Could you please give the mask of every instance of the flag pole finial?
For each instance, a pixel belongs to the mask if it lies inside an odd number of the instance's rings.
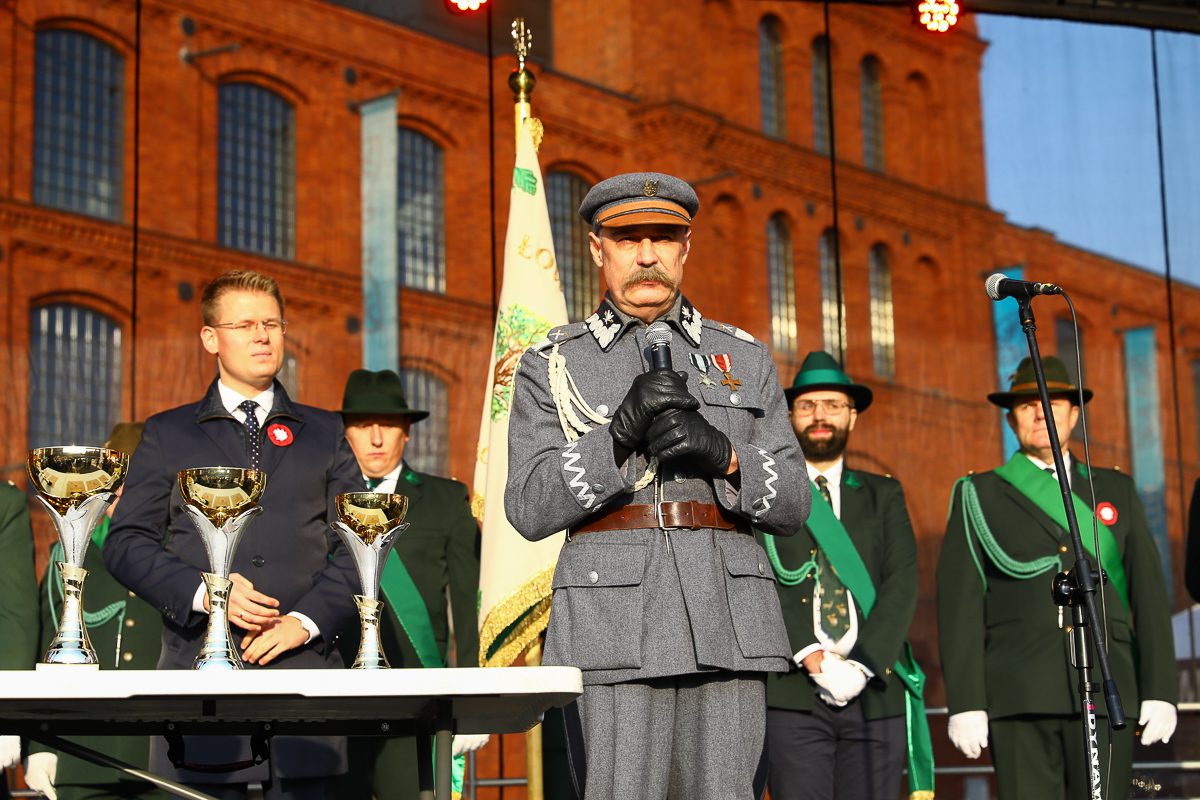
[[[518,67],[509,75],[508,84],[514,94],[516,132],[519,137],[522,123],[532,116],[530,98],[536,83],[536,78],[532,72],[526,68],[525,62],[532,45],[532,31],[526,27],[524,18],[516,18],[512,24],[512,36],[514,43],[514,49],[518,57]]]

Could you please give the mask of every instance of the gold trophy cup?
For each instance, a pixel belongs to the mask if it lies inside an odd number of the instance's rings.
[[[62,446],[33,449],[27,455],[27,470],[38,499],[51,517],[63,548],[64,560],[56,562],[63,586],[63,608],[57,632],[38,669],[48,665],[84,665],[98,670],[98,658],[88,638],[83,617],[82,593],[88,572],[82,565],[94,530],[114,501],[127,473],[128,455],[119,451],[98,447]]]
[[[360,646],[351,669],[386,669],[390,667],[382,650],[379,632],[379,621],[385,604],[378,599],[380,583],[387,559],[398,536],[409,526],[402,521],[407,511],[408,499],[402,495],[367,492],[337,495],[336,503],[339,520],[331,523],[353,555],[364,594],[353,596],[360,615],[361,631]]]
[[[200,535],[208,554],[212,571],[201,574],[206,587],[209,604],[209,620],[202,648],[193,665],[193,670],[241,670],[243,665],[233,645],[228,620],[228,599],[233,584],[229,577],[234,553],[249,521],[264,510],[257,504],[265,490],[266,476],[263,471],[228,467],[209,467],[184,470],[177,475],[184,502],[183,509],[192,520]]]

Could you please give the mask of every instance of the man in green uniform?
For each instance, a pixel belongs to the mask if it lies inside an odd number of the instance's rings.
[[[100,549],[107,535],[110,518],[118,503],[114,503],[95,531],[83,562],[88,575],[84,599],[84,613],[89,637],[98,656],[101,669],[155,669],[161,650],[162,620],[158,610],[120,585],[105,568]],[[53,800],[158,800],[168,795],[151,784],[126,777],[123,773],[70,756],[32,742],[25,770],[27,784]],[[54,562],[62,559],[61,543],[54,543],[40,591],[42,650],[46,649],[54,637],[62,608],[62,592]],[[145,770],[149,760],[149,736],[97,737],[68,737],[73,741]],[[117,423],[105,446],[132,455],[141,437],[143,423]]]
[[[950,718],[948,735],[961,752],[974,759],[990,744],[1000,800],[1061,800],[1066,789],[1072,798],[1089,798],[1089,782],[1075,673],[1064,621],[1050,599],[1051,576],[1075,563],[1048,434],[1031,363],[1028,358],[1021,362],[1009,391],[989,394],[989,401],[1008,410],[1007,419],[1021,448],[1002,468],[962,479],[953,493],[950,515],[937,571],[939,640]],[[1129,797],[1135,718],[1144,744],[1170,740],[1176,725],[1177,681],[1170,613],[1160,558],[1133,481],[1116,470],[1091,469],[1096,501],[1094,508],[1087,467],[1065,451],[1090,390],[1076,388],[1059,358],[1047,356],[1044,365],[1054,418],[1063,450],[1084,545],[1094,566],[1093,514],[1098,524],[1101,560],[1109,578],[1097,611],[1107,616],[1108,648],[1113,674],[1131,726],[1112,735],[1111,798]],[[1109,772],[1104,700],[1097,696],[1101,778]]]
[[[463,483],[413,471],[403,459],[412,424],[428,417],[429,412],[408,407],[399,375],[393,371],[354,370],[347,380],[342,409],[347,438],[370,489],[408,497],[407,530],[399,536],[382,575],[381,588],[386,610],[380,625],[383,651],[393,668],[446,667],[449,635],[447,585],[456,641],[455,666],[478,667],[477,593],[479,580],[480,536],[478,525],[471,513],[468,488]],[[338,800],[391,800],[407,800],[418,796],[416,745],[413,737],[381,738],[350,738],[349,769],[339,782]],[[353,662],[360,638],[357,622],[343,631],[338,643],[347,665]],[[455,736],[454,752],[456,756],[485,745],[488,736]]]
[[[36,572],[34,554],[34,540],[27,496],[11,483],[0,481],[0,669],[31,669],[38,658],[38,620]],[[20,736],[0,736],[0,780],[0,796],[7,796],[8,783],[4,771],[13,768],[20,760]]]
[[[910,695],[896,662],[907,659],[906,634],[916,608],[918,592],[917,548],[901,485],[893,478],[847,468],[843,454],[859,415],[873,402],[871,388],[853,382],[827,352],[809,352],[786,395],[791,423],[803,451],[813,490],[813,510],[806,525],[793,538],[762,537],[779,582],[777,587],[793,653],[793,670],[768,675],[767,691],[771,797],[777,800],[818,800],[822,798],[888,800],[898,798],[907,749],[906,708]],[[932,785],[921,786],[932,797]]]

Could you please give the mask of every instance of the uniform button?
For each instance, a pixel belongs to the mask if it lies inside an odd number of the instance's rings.
[[[765,498],[758,498],[753,504],[753,508],[757,509],[761,509],[765,504]]]
[[[597,406],[595,410],[599,415],[603,416],[607,416],[609,410],[607,406],[603,404]]]
[[[129,662],[134,658],[131,652],[126,652],[122,654],[122,658],[125,662]]]
[[[885,674],[889,675],[892,673],[892,669],[890,667],[885,669]]]
[[[596,483],[591,486],[592,491],[598,493],[603,493],[605,490],[605,485],[598,483]]]
[[[135,626],[135,621],[132,619],[127,619],[125,622],[125,626],[130,628]]]
[[[598,573],[595,571],[590,571],[588,574],[588,579],[589,583],[595,584],[598,580]]]
[[[1068,548],[1064,545],[1065,546],[1060,546],[1060,552],[1064,553],[1068,552]]]
[[[740,404],[740,397],[736,392],[731,394],[730,399],[730,403],[735,405]]]
[[[808,597],[807,599],[806,597],[801,599],[802,604],[806,604],[808,601]]]
[[[252,564],[256,567],[261,567],[265,564],[265,560],[261,555],[256,555],[252,560]]]
[[[680,472],[674,476],[674,481],[681,484],[685,481],[686,477],[684,473]]]
[[[132,591],[129,591],[128,594],[130,597],[134,597],[135,595],[136,594]]]
[[[765,569],[764,565],[760,562],[758,565],[758,570],[761,576],[765,574]]]

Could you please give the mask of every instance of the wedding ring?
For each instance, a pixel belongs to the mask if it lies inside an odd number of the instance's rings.
[[[244,620],[245,618],[245,611],[244,609],[239,612],[239,617]]]

